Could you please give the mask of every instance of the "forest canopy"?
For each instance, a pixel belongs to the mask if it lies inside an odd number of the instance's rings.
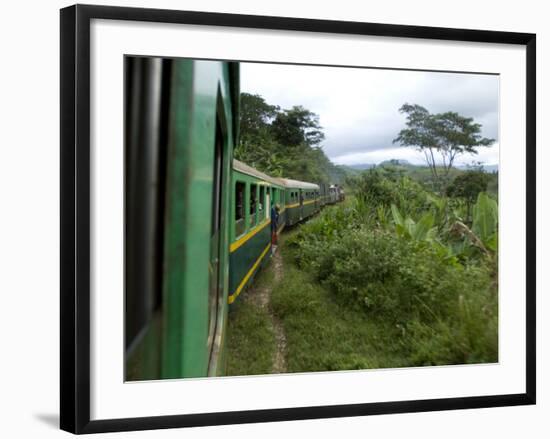
[[[318,115],[302,106],[294,106],[289,109],[283,109],[278,106],[267,103],[264,98],[256,94],[241,93],[240,108],[240,140],[234,152],[235,158],[269,175],[319,183],[338,183],[343,182],[345,175],[345,169],[332,163],[323,151],[321,144],[325,137]]]

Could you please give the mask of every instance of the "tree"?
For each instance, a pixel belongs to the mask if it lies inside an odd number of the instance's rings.
[[[401,130],[398,136],[393,142],[406,146],[411,146],[424,153],[425,160],[431,171],[434,185],[443,192],[448,182],[449,173],[457,156],[466,153],[477,154],[476,148],[482,146],[489,146],[494,143],[494,139],[485,138],[481,136],[481,125],[474,122],[473,118],[464,117],[455,112],[432,114],[425,108],[419,105],[404,104],[398,111],[407,114],[406,128]],[[437,161],[438,155],[441,160]]]
[[[331,163],[320,146],[324,136],[318,115],[301,106],[295,106],[290,109],[282,110],[277,106],[268,104],[262,96],[245,93],[241,93],[240,127],[240,138],[237,146],[234,151],[234,157],[272,176],[284,177],[312,182],[339,183],[343,181],[346,173],[344,169]]]
[[[239,118],[240,116],[239,140],[238,144],[234,151],[235,158],[274,176],[278,176],[282,175],[282,159],[278,153],[279,148],[272,138],[270,131],[271,123],[280,109],[278,106],[270,105],[259,95],[245,93],[241,93],[240,100],[240,107]]]
[[[325,136],[319,123],[319,116],[301,106],[293,106],[290,110],[286,110],[277,113],[271,127],[274,139],[281,144],[287,146],[296,146],[301,144],[305,144],[311,147],[316,147],[323,141]]]
[[[240,144],[253,142],[265,139],[268,135],[269,128],[272,121],[276,116],[280,107],[268,104],[261,96],[245,93],[241,93],[240,100]]]
[[[468,223],[471,219],[471,208],[476,201],[479,193],[486,191],[490,178],[491,177],[481,170],[477,169],[478,170],[471,170],[467,171],[462,174],[457,176],[447,188],[446,191],[447,195],[453,197],[462,198],[466,202],[467,210],[467,216],[466,220]]]

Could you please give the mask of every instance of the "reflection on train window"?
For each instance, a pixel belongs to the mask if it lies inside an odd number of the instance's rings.
[[[259,221],[263,220],[264,216],[265,216],[264,212],[265,206],[265,186],[260,186],[259,191],[259,196],[258,209],[259,215],[258,213]]]
[[[237,237],[241,235],[245,232],[246,228],[245,217],[245,202],[244,204],[245,196],[245,183],[243,182],[237,181],[235,191],[236,191],[235,202],[236,202],[235,209],[235,236]]]
[[[125,57],[125,112],[126,116],[125,152],[125,175],[127,191],[124,208],[126,221],[125,236],[125,336],[126,354],[130,355],[137,351],[146,334],[150,333],[155,316],[159,316],[162,311],[162,272],[164,231],[163,226],[165,178],[166,132],[166,120],[168,120],[169,99],[160,91],[169,85],[171,68],[171,61],[154,58],[141,58]],[[126,377],[131,376],[132,371],[126,370]]]
[[[250,187],[249,210],[249,223],[250,227],[252,227],[256,224],[256,220],[257,198],[257,185],[255,184],[251,184]]]
[[[207,345],[210,352],[214,346],[214,340],[218,319],[218,307],[223,291],[220,287],[220,279],[221,237],[222,194],[224,139],[219,118],[216,118],[216,125],[213,160],[212,185],[212,228],[210,242],[210,258],[208,308],[208,332]]]

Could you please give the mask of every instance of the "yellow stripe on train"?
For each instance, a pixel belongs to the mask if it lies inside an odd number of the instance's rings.
[[[300,206],[300,203],[296,203],[294,204],[286,205],[286,208],[292,208]],[[303,202],[303,205],[305,205],[313,203],[319,200],[310,200],[308,201]]]
[[[239,285],[236,291],[232,294],[228,296],[228,303],[231,304],[233,303],[244,287],[249,279],[269,250],[271,246],[270,242],[263,251],[260,256],[252,267],[248,272]]]
[[[247,241],[254,236],[266,226],[270,223],[270,219],[268,219],[261,223],[248,233],[244,235],[230,245],[230,252],[232,252],[239,248],[241,246]]]

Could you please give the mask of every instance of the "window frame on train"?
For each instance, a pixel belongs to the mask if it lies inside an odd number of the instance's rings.
[[[237,238],[242,236],[246,233],[247,229],[246,213],[247,211],[246,194],[246,182],[238,179],[235,183],[234,194],[235,192],[235,202],[234,209],[235,207],[234,228],[234,236]],[[239,194],[241,194],[241,204],[239,207]],[[243,226],[241,231],[239,228],[241,224]],[[242,188],[242,191],[239,191],[239,188]],[[239,217],[239,213],[242,215]],[[239,225],[239,220],[241,222]]]

